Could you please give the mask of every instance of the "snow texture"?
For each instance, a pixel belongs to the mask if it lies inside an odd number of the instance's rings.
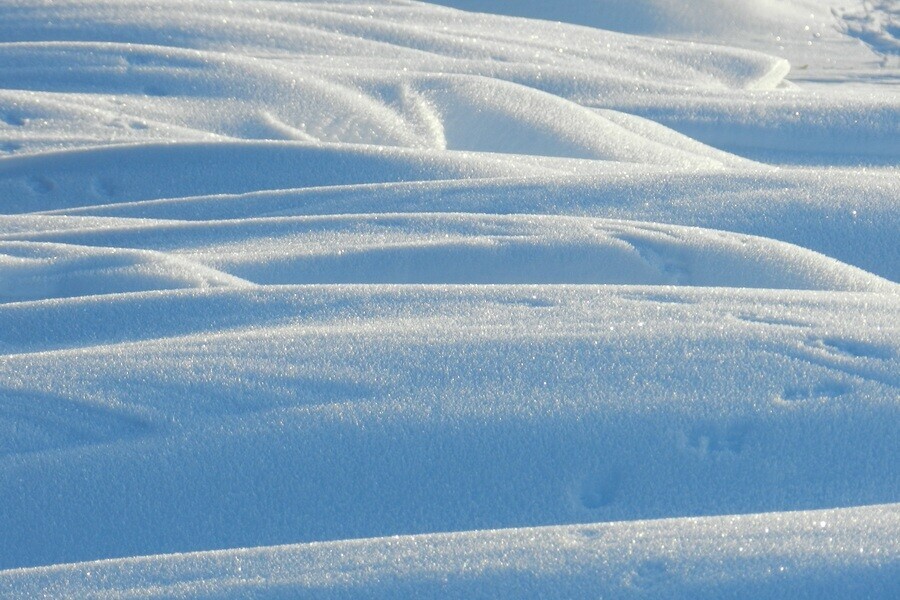
[[[331,1],[13,0],[0,4],[0,596],[7,598],[583,597],[896,598],[900,592],[900,10],[888,0],[559,0]]]

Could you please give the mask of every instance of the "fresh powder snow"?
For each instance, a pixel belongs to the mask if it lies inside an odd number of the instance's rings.
[[[7,0],[0,13],[0,598],[900,598],[900,6],[893,0],[445,0],[429,3],[406,0]]]

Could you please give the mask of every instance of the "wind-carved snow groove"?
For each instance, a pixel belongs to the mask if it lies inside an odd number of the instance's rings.
[[[877,344],[846,338],[829,336],[823,337],[811,336],[794,347],[783,348],[779,352],[791,358],[821,367],[839,376],[836,380],[826,379],[822,382],[796,388],[788,389],[785,393],[785,399],[819,398],[836,398],[851,390],[854,381],[867,381],[881,385],[896,395],[900,395],[900,361],[895,349],[889,344]]]
[[[747,323],[778,327],[807,328],[811,326],[809,323],[799,320],[781,317],[769,316],[762,316],[744,313],[735,315],[736,319]]]
[[[131,441],[151,433],[153,429],[151,422],[122,409],[112,408],[45,394],[31,393],[8,389],[0,391],[0,459],[5,455],[34,453],[52,450],[66,450],[79,447],[125,440]]]
[[[282,139],[306,142],[315,142],[319,141],[316,137],[293,125],[289,124],[268,111],[262,111],[260,115],[261,121],[267,131],[273,134],[272,139]],[[262,135],[260,137],[270,138],[268,136]]]
[[[423,144],[430,148],[447,149],[447,142],[443,124],[439,114],[425,97],[418,93],[409,85],[402,85],[398,97],[401,109],[404,115],[413,120],[413,125],[418,132]]]
[[[652,244],[648,244],[644,241],[639,241],[635,238],[626,235],[618,234],[617,238],[627,243],[641,258],[648,266],[657,271],[667,284],[678,285],[689,285],[691,274],[689,269],[682,260],[670,254],[666,249],[660,250],[654,249]]]

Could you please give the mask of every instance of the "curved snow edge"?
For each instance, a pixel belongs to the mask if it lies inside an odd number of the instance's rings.
[[[900,589],[900,503],[835,509],[739,515],[443,533],[135,557],[0,571],[0,592],[65,598],[94,593],[109,597],[167,597],[173,595],[238,597],[251,592],[265,596],[308,590],[351,596],[382,597],[412,591],[429,596],[469,593],[488,594],[514,589],[531,594],[551,593],[555,595],[602,590],[627,597],[662,590],[679,597],[692,594],[773,597],[797,592],[804,597],[827,591],[828,597],[848,591],[887,594]]]
[[[785,59],[778,59],[774,61],[770,70],[762,75],[754,81],[749,82],[744,88],[748,90],[769,90],[774,89],[784,82],[791,69],[789,61]]]

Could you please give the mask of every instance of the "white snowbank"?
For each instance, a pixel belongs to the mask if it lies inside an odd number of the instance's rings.
[[[0,4],[0,594],[4,597],[567,597],[898,597],[900,375],[900,115],[894,7],[888,2],[738,1],[446,2],[478,13],[404,0],[302,2],[254,1],[20,0]]]
[[[360,286],[316,286],[120,295],[0,306],[9,353],[0,360],[3,399],[2,528],[10,541],[0,559],[8,567],[132,555],[437,531],[818,508],[890,502],[899,484],[893,459],[900,450],[895,432],[898,377],[896,294],[593,286]],[[865,312],[864,329],[846,316]]]
[[[31,283],[10,284],[32,292],[35,298],[77,294],[89,281],[69,290],[50,288],[43,297],[37,283],[52,277],[38,271],[45,266],[59,279],[73,274],[82,279],[86,271],[109,275],[112,285],[121,284],[122,289],[106,289],[96,280],[97,292],[132,291],[131,285],[107,267],[108,260],[124,261],[133,256],[172,256],[171,266],[182,272],[183,283],[201,287],[210,283],[311,284],[339,283],[624,284],[871,291],[900,291],[898,285],[816,253],[768,239],[709,230],[637,222],[541,215],[505,216],[470,214],[374,214],[309,217],[280,217],[198,222],[103,219],[91,228],[79,217],[40,217],[38,231],[26,229],[28,220],[15,220],[17,232],[0,235],[0,256],[10,256],[10,264],[0,263],[0,279],[25,276],[34,278]],[[2,239],[27,239],[35,242],[6,242]],[[163,281],[148,289],[168,289]],[[32,259],[24,254],[42,253]]]
[[[104,598],[218,597],[239,596],[286,598],[312,594],[322,598],[357,596],[392,598],[407,596],[494,598],[512,594],[518,597],[545,597],[550,590],[561,597],[586,597],[601,591],[621,599],[663,595],[670,598],[754,598],[787,594],[794,598],[819,598],[828,596],[887,597],[896,589],[898,577],[896,527],[900,527],[897,504],[852,509],[536,528],[400,537],[126,559],[0,573],[0,590],[73,599],[102,593]],[[338,566],[335,573],[322,565]]]

